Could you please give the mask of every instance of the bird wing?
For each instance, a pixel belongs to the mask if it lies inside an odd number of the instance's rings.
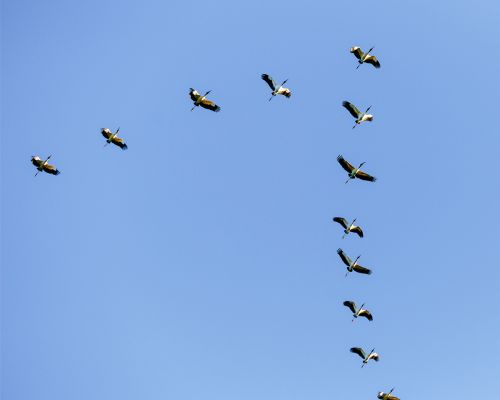
[[[119,147],[123,150],[127,150],[128,148],[128,147],[124,141],[123,139],[116,137],[112,139],[112,143]]]
[[[353,104],[347,101],[343,101],[342,104],[342,106],[348,110],[351,115],[355,118],[359,118],[359,116],[361,113]]]
[[[344,156],[339,155],[337,158],[338,163],[343,167],[343,169],[349,173],[351,173],[355,168],[348,162],[342,157]]]
[[[276,84],[274,80],[267,74],[262,74],[261,77],[269,86],[272,90],[273,92],[276,88]]]
[[[350,266],[352,264],[352,260],[344,253],[342,249],[339,248],[337,251],[338,254],[344,263],[345,265]]]
[[[114,134],[107,128],[102,128],[101,130],[101,134],[107,139],[108,139]]]
[[[353,270],[359,273],[366,274],[370,275],[372,272],[370,269],[363,267],[359,265],[355,265],[354,267],[353,265]]]
[[[43,170],[48,173],[50,174],[57,175],[60,173],[55,166],[49,164],[45,164],[43,167]]]
[[[341,217],[335,217],[334,216],[333,221],[338,223],[344,227],[344,229],[347,229],[348,225],[348,223],[346,219]]]
[[[349,308],[352,312],[352,313],[356,313],[356,307],[355,302],[351,301],[345,301],[344,300],[343,305]]]
[[[195,89],[191,88],[189,94],[193,102],[196,102],[199,98],[201,96]]]
[[[358,60],[361,60],[364,55],[363,51],[360,48],[360,47],[355,46],[350,48],[350,52],[353,53]]]
[[[350,352],[358,355],[364,360],[366,358],[366,354],[362,348],[354,347],[350,349]]]
[[[287,88],[281,87],[278,91],[277,93],[283,95],[288,98],[292,97],[291,96],[291,91]]]
[[[371,353],[368,358],[368,359],[372,359],[377,362],[379,361],[379,355],[376,353]]]
[[[364,62],[368,63],[372,65],[376,68],[380,68],[380,64],[376,57],[372,55],[370,55],[365,58]]]
[[[362,180],[374,182],[376,181],[376,178],[362,171],[358,171],[356,174],[356,178],[358,178]]]
[[[358,316],[361,316],[366,318],[370,321],[374,320],[371,314],[368,310],[363,309],[359,312]]]
[[[31,161],[34,166],[38,168],[43,162],[39,157],[35,156],[33,157],[32,157]]]
[[[363,233],[362,229],[358,226],[353,226],[355,227],[351,228],[351,232],[353,232],[359,235],[359,237],[363,238]]]
[[[205,99],[201,101],[200,106],[206,109],[208,109],[215,112],[219,112],[221,108],[211,101],[206,99]]]
[[[388,400],[401,400],[397,397],[389,394],[386,398]]]

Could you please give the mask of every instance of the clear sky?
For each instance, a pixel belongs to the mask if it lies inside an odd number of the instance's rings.
[[[171,399],[194,400],[288,400],[375,399],[377,391],[396,387],[396,394],[405,399],[492,399],[500,392],[499,296],[500,277],[498,257],[499,194],[498,159],[500,145],[498,119],[500,8],[499,1],[432,0],[334,1],[66,1],[4,0],[2,11],[2,139],[1,397],[6,400]],[[356,181],[345,184],[346,175],[335,160],[340,153],[355,164],[366,160],[365,170],[379,178],[376,183]],[[344,277],[345,269],[336,253],[338,246],[373,270],[373,275]],[[374,121],[352,130],[353,119],[340,105],[346,99],[362,107],[372,105]],[[218,114],[200,108],[190,113],[189,87],[204,91],[223,108]],[[366,237],[341,239],[342,230],[330,220],[334,216],[357,217]],[[348,50],[351,46],[374,47],[383,68],[364,65],[356,71],[356,61]],[[294,95],[268,102],[270,90],[260,77],[263,72],[287,82]],[[62,175],[35,175],[30,156],[51,156]],[[365,302],[375,319],[352,322],[343,300]],[[348,352],[351,346],[375,347],[381,360],[360,370],[360,358]],[[119,128],[130,150],[104,145],[101,127]]]

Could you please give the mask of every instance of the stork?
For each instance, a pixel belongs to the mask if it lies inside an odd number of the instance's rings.
[[[372,315],[367,309],[363,309],[364,303],[358,308],[357,309],[356,305],[354,301],[345,301],[344,300],[343,305],[347,307],[352,311],[353,315],[352,323],[355,319],[359,317],[365,317],[368,321],[372,321],[373,319]]]
[[[106,146],[111,143],[119,147],[123,150],[127,150],[129,148],[128,147],[122,138],[118,138],[118,135],[120,128],[117,129],[115,133],[112,133],[110,129],[106,128],[102,128],[101,130],[101,134],[106,138],[106,142],[105,146]]]
[[[400,400],[399,398],[393,395],[392,394],[395,388],[392,388],[388,393],[380,392],[377,394],[377,398],[383,400]]]
[[[198,93],[195,89],[191,88],[189,94],[191,98],[194,103],[194,105],[191,110],[192,112],[196,107],[200,106],[203,108],[216,112],[220,112],[221,108],[213,102],[205,98],[211,92],[211,90],[207,91],[203,96]]]
[[[360,169],[366,162],[362,162],[357,168],[345,160],[342,155],[337,156],[337,160],[344,170],[348,172],[349,179],[345,181],[346,185],[350,179],[354,179],[356,178],[367,181],[375,182],[376,178],[360,170]]]
[[[339,223],[344,229],[344,234],[342,237],[342,239],[351,232],[353,232],[357,234],[362,239],[364,235],[362,229],[358,226],[354,225],[356,219],[353,220],[351,224],[349,224],[347,220],[345,218],[339,217],[335,217],[334,216],[333,221]]]
[[[350,272],[354,271],[358,273],[370,275],[372,272],[370,269],[363,267],[358,264],[358,261],[361,256],[359,256],[353,261],[347,256],[343,250],[339,248],[337,251],[337,253],[340,257],[343,262],[347,267],[347,271],[345,275],[347,278],[347,276]]]
[[[350,48],[350,52],[353,53],[358,60],[358,65],[356,69],[357,69],[361,66],[360,65],[364,63],[368,63],[372,65],[376,68],[380,68],[380,64],[376,57],[370,54],[370,53],[374,48],[375,47],[370,48],[365,54],[360,48],[360,47],[355,46]]]
[[[373,351],[376,349],[372,349],[368,355],[367,356],[365,352],[362,348],[356,347],[354,347],[350,349],[350,352],[358,355],[363,359],[363,363],[361,367],[362,369],[368,362],[368,361],[372,359],[377,362],[379,361],[379,355]]]
[[[367,121],[371,122],[373,120],[373,116],[372,114],[368,114],[368,112],[371,108],[371,106],[368,107],[365,111],[366,112],[361,112],[356,106],[351,103],[347,101],[343,101],[342,104],[343,107],[346,108],[353,117],[356,118],[355,123],[355,124],[352,129],[356,128],[355,127],[363,122]]]
[[[35,176],[37,176],[39,172],[43,171],[50,174],[54,175],[58,175],[61,173],[60,172],[55,166],[48,164],[48,160],[52,157],[51,156],[50,154],[45,160],[43,160],[38,156],[32,156],[31,161],[32,163],[37,169]]]
[[[288,98],[292,97],[291,96],[291,91],[287,88],[283,87],[283,86],[287,81],[288,79],[284,80],[279,87],[274,80],[267,74],[262,74],[261,77],[264,81],[268,84],[272,91],[271,96],[269,99],[270,102],[274,96],[278,95],[282,95]]]

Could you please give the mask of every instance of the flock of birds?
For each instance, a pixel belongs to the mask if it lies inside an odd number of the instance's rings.
[[[364,162],[355,167],[340,155],[336,158],[340,165],[348,174],[348,178],[345,183],[357,178],[364,181],[375,182],[376,178],[361,170]],[[211,91],[207,91],[203,96],[197,90],[190,88],[189,95],[193,103],[192,112],[197,106],[218,113],[222,108],[207,98]],[[347,269],[346,276],[352,272],[369,275],[373,272],[358,263],[360,256],[356,257],[354,261],[340,248],[336,251]],[[344,101],[341,105],[356,119],[353,129],[362,122],[373,121],[373,115],[369,114],[370,106],[363,112],[350,102]],[[278,94],[290,99],[292,91],[284,86],[288,79],[278,85],[268,74],[262,74],[261,78],[266,82],[272,91],[269,102]],[[373,47],[365,53],[358,47],[353,47],[349,50],[358,60],[358,68],[365,63],[370,64],[376,68],[380,68],[380,64],[376,57],[371,54]],[[35,176],[41,171],[54,175],[59,175],[60,171],[54,166],[48,163],[51,158],[50,154],[44,161],[38,156],[33,156],[31,161],[37,170]],[[352,312],[352,322],[359,317],[364,317],[369,321],[373,321],[373,317],[370,311],[364,308],[364,302],[359,308],[354,301],[347,300],[342,303]],[[333,221],[341,225],[344,230],[343,239],[350,233],[357,234],[361,239],[364,235],[360,226],[355,225],[356,219],[351,222],[342,217],[334,217]],[[106,141],[105,146],[111,143],[126,151],[128,147],[123,139],[118,137],[119,128],[113,133],[109,128],[102,128],[101,133]],[[371,360],[379,362],[379,355],[372,349],[368,354],[361,347],[352,347],[350,351],[362,358],[362,368]],[[392,394],[394,387],[388,392],[378,391],[377,398],[383,400],[400,400]]]

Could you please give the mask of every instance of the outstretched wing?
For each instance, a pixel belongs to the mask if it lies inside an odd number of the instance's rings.
[[[401,400],[397,397],[389,394],[386,398],[388,400]]]
[[[351,173],[355,168],[348,162],[344,159],[342,155],[337,156],[337,160],[339,163],[343,168],[343,169],[349,173]]]
[[[337,251],[338,254],[344,263],[345,265],[350,266],[352,264],[352,260],[344,253],[342,249],[339,248]]]
[[[350,52],[353,53],[358,60],[361,60],[364,55],[363,51],[360,48],[360,47],[355,46],[350,48]]]
[[[374,182],[376,181],[376,178],[362,171],[358,171],[356,174],[356,178],[358,178],[362,180]]]
[[[189,93],[190,97],[194,103],[195,102],[200,98],[201,95],[195,90],[195,89],[191,88]]]
[[[123,139],[116,137],[112,139],[112,143],[119,147],[123,150],[127,150],[128,148],[128,147],[124,141]]]
[[[361,114],[361,112],[351,103],[347,101],[343,101],[342,104],[343,107],[347,109],[352,116],[357,119]]]
[[[215,112],[218,112],[222,109],[212,101],[205,99],[201,101],[200,106],[204,108]]]
[[[101,130],[101,134],[107,139],[108,139],[114,134],[107,128],[102,128]]]
[[[37,167],[37,168],[41,166],[43,162],[38,156],[33,156],[31,160],[32,164],[36,167]]]
[[[356,307],[355,302],[351,301],[345,301],[344,300],[343,305],[347,307],[351,310],[353,314],[356,313]]]
[[[347,229],[348,225],[348,223],[346,219],[341,217],[335,217],[334,216],[333,221],[338,223],[346,229]]]
[[[372,65],[376,68],[380,68],[380,64],[376,57],[372,55],[370,55],[366,57],[364,61],[366,63],[368,63]]]
[[[269,86],[273,92],[276,88],[276,84],[274,80],[267,74],[262,74],[261,77]]]
[[[373,318],[370,312],[367,310],[362,309],[359,313],[358,316],[364,317],[371,321],[373,320]]]
[[[359,265],[356,265],[352,267],[354,271],[363,274],[367,274],[369,275],[373,272],[370,269],[363,267]]]
[[[363,349],[362,348],[354,347],[350,349],[350,352],[358,355],[364,360],[366,357],[366,355]]]
[[[357,234],[358,234],[359,237],[363,238],[363,233],[362,229],[358,226],[354,226],[356,227],[351,228],[351,232],[353,232]]]
[[[55,175],[59,175],[60,173],[60,172],[55,166],[47,164],[46,163],[43,167],[43,170],[48,173],[51,174]]]

